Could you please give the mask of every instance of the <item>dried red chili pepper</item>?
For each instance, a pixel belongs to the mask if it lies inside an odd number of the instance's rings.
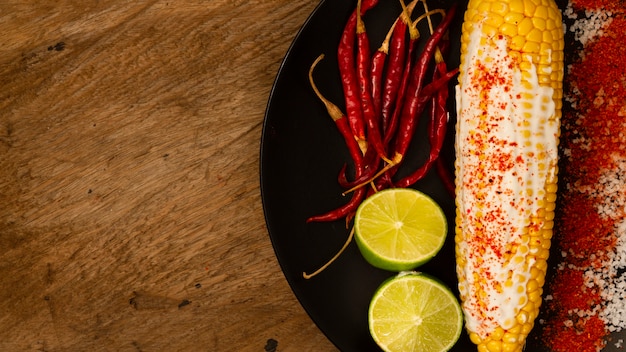
[[[409,187],[421,179],[431,170],[439,156],[447,132],[448,116],[448,112],[445,105],[448,97],[448,87],[443,85],[431,99],[429,138],[430,147],[429,154],[425,162],[411,174],[401,179],[395,183],[396,187]],[[438,63],[436,69],[433,74],[433,82],[439,80],[441,75],[446,73],[446,65],[443,61]]]
[[[432,96],[430,104],[430,112],[429,131],[428,135],[430,147],[429,154],[425,163],[411,174],[396,182],[396,187],[407,187],[412,185],[426,175],[433,167],[439,158],[442,147],[447,133],[448,117],[447,101],[449,94],[449,88],[445,84]],[[447,65],[444,58],[447,54],[450,46],[448,38],[443,38],[440,45],[436,48],[434,54],[436,63],[431,82],[436,82],[447,75],[458,72],[458,70],[453,70],[447,73]]]
[[[382,81],[382,77],[384,69],[388,51],[388,45],[384,44],[373,54],[371,61],[370,76],[370,80],[372,103],[374,111],[379,115],[380,108],[382,95],[381,90]],[[380,122],[379,116],[377,116],[380,126]]]
[[[361,188],[353,193],[350,201],[336,209],[323,214],[310,217],[307,220],[307,222],[326,222],[339,220],[351,215],[355,212],[365,196],[366,192],[366,188]]]
[[[394,26],[389,47],[388,62],[380,106],[383,132],[385,134],[389,127],[389,123],[400,85],[399,83],[402,79],[406,58],[410,56],[406,52],[407,48],[406,43],[406,35],[408,26],[411,24],[410,14],[403,9],[403,10]],[[412,2],[407,8],[415,7],[416,2]],[[415,32],[413,35],[417,35]]]
[[[356,26],[357,46],[357,75],[359,87],[359,94],[364,121],[366,126],[367,140],[368,146],[372,146],[376,151],[379,157],[386,160],[386,152],[382,140],[378,122],[377,114],[372,103],[370,74],[370,44],[365,25],[360,14],[361,0],[357,1],[357,22]]]
[[[447,89],[441,89],[436,96],[436,107],[437,111],[435,113],[438,118],[430,130],[431,135],[431,139],[435,139],[435,143],[440,143],[442,147],[445,140],[447,127],[446,129],[440,124],[448,124],[449,113],[447,107],[447,103],[449,92]],[[455,196],[455,186],[453,173],[448,169],[441,153],[440,152],[435,162],[435,166],[438,174],[444,186],[451,196]]]
[[[407,102],[403,105],[399,123],[399,129],[396,135],[393,160],[397,160],[403,158],[409,146],[418,121],[418,118],[425,105],[426,89],[422,89],[428,66],[430,63],[437,45],[446,32],[455,15],[457,6],[455,2],[450,8],[431,36],[427,40],[423,50],[419,57],[415,67],[411,73],[411,78],[408,89]]]
[[[378,171],[382,162],[376,151],[371,147],[366,153],[363,158],[363,162],[360,174],[352,181],[348,181],[346,173],[347,169],[347,165],[343,166],[338,177],[339,184],[344,188],[351,189],[357,186],[374,178]]]
[[[400,44],[395,43],[394,51],[392,57],[390,57],[390,45],[392,37],[394,42],[398,41],[397,35],[397,31],[403,34],[406,32],[406,25],[407,21],[404,9],[401,14],[396,19],[388,31],[384,39],[376,52],[372,55],[371,66],[371,88],[372,101],[375,111],[382,117],[382,109],[383,91],[387,96],[389,89],[397,88],[397,84],[392,84],[389,80],[390,73],[398,70],[393,66],[398,59],[403,59],[404,57],[400,50],[396,47]],[[413,0],[407,7],[407,11],[412,12],[418,0]],[[386,69],[386,80],[383,88],[383,75],[388,58],[391,60]],[[404,42],[404,36],[400,34],[401,40],[402,46]],[[385,128],[381,120],[381,128]],[[401,72],[395,73],[399,76]]]
[[[447,164],[442,155],[440,153],[435,163],[436,170],[439,177],[445,188],[453,198],[455,195],[454,173],[448,169]],[[449,90],[440,90],[437,95],[436,99],[437,107],[440,110],[437,113],[441,119],[438,123],[444,123],[444,113],[445,115],[445,122],[447,126],[449,115],[447,104],[449,94]],[[449,52],[450,46],[450,42],[446,37],[440,47],[440,51],[444,57]],[[442,138],[442,144],[446,137],[446,132],[439,131],[439,138]],[[436,124],[430,129],[431,133],[437,133],[437,126]],[[442,56],[440,61],[444,64],[439,66],[441,71],[443,66],[447,66]],[[447,69],[446,67],[443,71]]]
[[[411,60],[419,38],[419,33],[415,27],[416,26],[409,25],[409,40],[407,46],[407,51],[406,56],[404,59],[404,66],[400,72],[399,82],[396,81],[397,88],[395,90],[395,98],[394,107],[389,117],[386,122],[386,128],[384,133],[383,144],[388,145],[394,136],[397,128],[398,121],[402,108],[407,87],[409,80],[409,73],[412,69],[413,60]],[[390,77],[387,82],[388,82],[396,77]]]
[[[367,144],[365,134],[365,129],[359,96],[359,89],[355,65],[356,21],[357,23],[357,10],[355,9],[347,21],[343,31],[337,51],[338,63],[344,95],[346,107],[346,114],[348,119],[354,136],[363,152],[367,149]],[[379,0],[364,0],[361,6],[361,15],[376,5]]]

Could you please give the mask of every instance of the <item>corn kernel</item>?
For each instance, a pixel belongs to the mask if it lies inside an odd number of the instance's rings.
[[[548,14],[549,22],[554,23],[555,27],[561,27],[561,13],[559,9],[555,7],[551,6],[548,6]],[[550,29],[552,28],[547,28]]]
[[[497,35],[498,33],[498,29],[499,23],[498,25],[494,27],[494,26],[487,23],[484,23],[482,27],[482,31],[485,36],[488,37],[493,37]]]
[[[522,48],[522,51],[526,53],[538,53],[540,49],[538,42],[528,41],[527,40]]]
[[[474,333],[475,332],[470,332],[469,335],[470,340],[475,344],[479,345],[482,341],[478,334]]]
[[[521,62],[522,60],[521,54],[517,51],[510,51],[509,54],[513,62]]]
[[[518,34],[517,31],[517,26],[508,22],[504,22],[500,27],[499,29],[501,33],[509,37],[514,37]]]
[[[519,336],[519,335],[514,333],[509,330],[503,335],[502,340],[504,343],[509,344],[514,344],[518,342]]]
[[[502,352],[517,352],[521,350],[518,342],[510,343],[503,342],[502,347]]]
[[[560,54],[563,55],[562,51],[564,48],[564,41],[560,40],[555,40],[554,42],[556,45],[556,51],[559,51]],[[563,36],[563,29],[560,27],[553,30],[552,31],[553,38],[559,38]]]
[[[524,36],[528,34],[534,27],[532,21],[529,17],[523,17],[525,18],[519,22],[518,27],[518,31],[521,36]]]
[[[524,10],[524,1],[522,0],[513,0],[509,2],[509,7],[512,13],[516,13],[523,14]]]
[[[498,341],[492,340],[487,343],[487,350],[490,352],[501,352],[502,348],[502,344],[501,341]]]
[[[533,16],[535,12],[537,7],[533,1],[531,0],[524,0],[524,15],[530,18],[531,17]]]
[[[505,332],[503,328],[499,327],[497,327],[490,335],[490,339],[495,340],[501,340]]]
[[[513,37],[510,43],[510,49],[513,50],[517,51],[521,51],[524,46],[526,42],[526,40],[524,36],[520,35]],[[518,34],[519,32],[519,26],[518,28]]]
[[[549,19],[548,8],[545,6],[537,6],[534,12],[534,18],[542,19],[545,20]]]
[[[540,76],[538,76],[539,83],[542,85],[547,85],[549,86],[552,81],[552,80],[550,76],[542,75]]]
[[[542,249],[549,249],[551,246],[551,240],[549,239],[542,238],[540,241],[540,245]]]
[[[489,13],[491,9],[491,3],[487,1],[480,1],[478,2],[477,11],[480,13]]]
[[[512,24],[516,26],[524,19],[524,15],[520,12],[513,12],[511,11],[504,15],[503,14],[505,22]]]
[[[492,3],[491,8],[492,13],[493,13],[497,14],[501,16],[505,16],[509,11],[509,6],[507,2],[501,1],[496,1]]]
[[[515,326],[509,329],[507,329],[508,332],[512,334],[516,334],[519,335],[521,333],[522,329],[523,328],[519,325],[515,325]]]
[[[550,230],[553,229],[554,223],[553,221],[546,221],[548,222],[544,222],[543,230],[544,229]]]
[[[531,42],[538,43],[542,43],[543,39],[543,32],[540,30],[536,28],[533,28],[526,36],[527,40]],[[536,51],[539,52],[539,49]]]
[[[547,26],[547,19],[538,17],[534,17],[531,19],[534,26],[536,28],[544,32]]]
[[[497,28],[498,28],[505,22],[503,17],[497,14],[492,13],[490,16],[488,16],[484,23],[494,27]]]
[[[468,7],[464,14],[464,21],[463,25],[467,24],[469,25],[475,18],[478,14],[478,11],[475,9],[470,7],[469,9]]]
[[[471,21],[464,21],[462,25],[462,31],[468,33],[473,30],[473,26],[471,25]],[[466,42],[467,42],[467,40],[463,41]]]
[[[521,305],[522,306],[527,303],[527,297],[525,296],[521,296],[523,297],[520,297],[518,301],[518,305]]]
[[[548,73],[551,73],[553,69],[552,68],[552,63],[550,55],[541,55],[540,57],[539,64],[545,67],[546,66],[550,67]],[[545,52],[542,47],[541,52],[543,53]],[[544,45],[543,43],[540,45]]]
[[[520,324],[525,324],[529,319],[528,312],[527,312],[523,310],[519,312],[519,313],[517,316],[517,322]],[[531,304],[533,303],[528,303]]]
[[[541,274],[537,279],[538,284],[540,287],[544,287],[543,286],[545,282],[545,273]]]
[[[540,270],[543,272],[546,272],[547,268],[547,264],[546,261],[537,261],[536,265],[535,266]]]
[[[534,279],[530,279],[527,284],[527,292],[533,292],[539,288],[538,282]]]

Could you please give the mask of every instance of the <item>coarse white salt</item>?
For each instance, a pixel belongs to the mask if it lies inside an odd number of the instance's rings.
[[[599,316],[605,323],[609,332],[620,331],[626,327],[626,301],[624,298],[626,291],[626,230],[626,216],[622,215],[622,220],[616,224],[615,228],[618,236],[615,248],[608,260],[603,266],[604,270],[595,274],[603,277],[607,281],[603,286],[600,295],[606,304],[604,310],[600,312]]]
[[[612,14],[607,11],[600,11],[596,12],[592,11],[585,11],[584,16],[579,18],[571,4],[568,4],[564,12],[564,16],[574,21],[570,26],[568,30],[574,33],[574,39],[586,46],[591,41],[604,34],[604,28],[609,25],[612,20]],[[584,56],[584,51],[580,53]]]

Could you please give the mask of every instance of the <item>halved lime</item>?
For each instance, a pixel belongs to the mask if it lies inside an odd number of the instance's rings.
[[[442,352],[450,350],[459,338],[463,327],[463,315],[459,302],[449,288],[436,279],[423,273],[411,272],[403,272],[387,280],[378,288],[371,301],[368,313],[369,330],[376,343],[386,352]]]
[[[363,201],[356,212],[354,224],[356,242],[364,258],[372,265],[378,268],[391,271],[400,271],[411,270],[425,263],[438,253],[444,244],[447,233],[447,221],[445,215],[439,205],[431,198],[422,192],[408,188],[390,188],[376,193]]]

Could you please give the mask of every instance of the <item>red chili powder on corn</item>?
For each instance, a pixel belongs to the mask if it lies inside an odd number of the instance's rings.
[[[587,352],[600,351],[610,344],[621,347],[624,341],[612,339],[609,334],[626,329],[626,225],[626,2],[614,0],[571,0],[563,12],[568,24],[567,29],[582,48],[569,58],[565,84],[561,142],[560,187],[556,213],[553,243],[560,251],[556,256],[557,266],[546,282],[542,318],[538,321],[542,343],[555,352],[583,351]]]

